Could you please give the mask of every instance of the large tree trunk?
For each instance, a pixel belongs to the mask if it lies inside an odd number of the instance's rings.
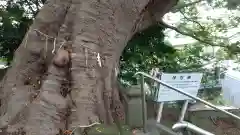
[[[56,135],[63,130],[68,129],[72,130],[77,127],[89,125],[95,122],[101,122],[111,124],[118,120],[124,120],[124,114],[123,107],[119,99],[117,83],[117,73],[119,58],[129,39],[140,29],[145,28],[153,23],[157,16],[160,18],[177,2],[174,0],[93,0],[48,0],[43,8],[37,16],[33,24],[29,30],[23,42],[15,53],[15,58],[11,68],[7,72],[2,82],[1,101],[1,111],[0,126],[5,134],[18,134],[25,133],[28,135]],[[56,55],[51,54],[56,49]]]

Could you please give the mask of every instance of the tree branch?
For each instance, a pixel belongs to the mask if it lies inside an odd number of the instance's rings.
[[[211,42],[207,41],[197,37],[198,36],[195,36],[186,32],[182,31],[177,28],[166,23],[162,21],[160,22],[159,23],[159,24],[166,28],[172,29],[173,30],[183,35],[188,36],[198,41],[211,46],[226,47],[225,45],[221,44],[215,44]]]
[[[180,10],[179,12],[183,15],[184,19],[185,19],[190,22],[192,22],[196,24],[200,27],[202,31],[205,31],[206,30],[206,26],[205,28],[201,23],[186,16],[186,14],[182,11]],[[210,32],[209,35],[217,39],[222,39],[227,40],[230,38],[228,37],[219,37],[214,35],[213,36]]]
[[[137,30],[138,32],[143,30],[147,28],[152,25],[157,24],[158,21],[162,20],[162,18],[164,15],[165,14],[171,10],[173,6],[175,6],[179,0],[151,0],[151,1],[146,8],[147,10],[143,13],[143,17],[140,24],[139,25]]]
[[[183,35],[188,36],[202,43],[212,46],[220,47],[225,48],[233,54],[236,54],[240,52],[240,42],[238,41],[229,45],[226,45],[223,43],[216,44],[212,42],[202,39],[196,36],[186,32],[182,31],[177,28],[173,26],[169,25],[166,23],[162,21],[161,21],[159,22],[158,23],[158,24],[163,26],[163,27],[171,29]]]
[[[235,36],[240,34],[240,32],[238,32],[228,37],[230,39],[231,39]]]
[[[155,21],[159,21],[163,19],[161,18],[167,13],[176,5],[177,5],[177,4],[179,0],[154,0],[153,5],[152,3],[149,7],[149,11],[152,17]]]
[[[205,29],[200,23],[196,21],[191,19],[192,18],[188,18],[182,11],[179,11],[183,16],[185,19],[191,22],[196,23],[202,30],[206,30]]]
[[[173,7],[172,11],[175,12],[179,11],[180,9],[185,8],[189,6],[191,6],[195,4],[199,3],[203,1],[206,1],[204,0],[197,0],[197,1],[185,4],[181,5],[177,5],[174,7]]]

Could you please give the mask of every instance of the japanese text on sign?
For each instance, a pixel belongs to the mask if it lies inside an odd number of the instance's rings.
[[[168,73],[162,73],[161,80],[166,83],[176,88],[178,88],[194,96],[197,96],[198,91],[200,87],[202,77],[202,73],[174,73],[176,74]],[[191,100],[191,98],[190,98],[162,85],[161,84],[158,92],[157,95],[157,102],[173,101],[182,100]]]

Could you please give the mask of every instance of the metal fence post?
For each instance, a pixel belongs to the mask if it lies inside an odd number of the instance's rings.
[[[142,103],[142,112],[143,126],[143,130],[145,134],[146,132],[146,119],[147,121],[146,116],[146,105],[145,101],[146,101],[145,95],[144,84],[144,75],[141,75],[141,89]]]

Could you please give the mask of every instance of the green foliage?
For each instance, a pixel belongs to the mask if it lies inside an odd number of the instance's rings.
[[[218,46],[224,48],[227,53],[237,55],[240,51],[240,46],[239,42],[233,41],[232,37],[233,38],[239,34],[239,31],[233,30],[234,29],[239,28],[239,12],[238,8],[240,3],[239,0],[210,0],[206,1],[202,1],[183,8],[179,9],[177,13],[181,16],[181,19],[177,25],[178,30],[180,30],[183,35],[189,36],[197,40],[206,46]],[[193,0],[183,0],[182,3],[191,3]],[[233,5],[236,7],[228,9],[229,5]],[[230,32],[233,31],[237,31],[234,33],[231,35]],[[210,12],[208,15],[208,11],[213,11],[215,12]],[[214,14],[218,12],[220,14]],[[203,14],[203,9],[205,11]]]
[[[21,43],[24,36],[29,26],[32,22],[32,19],[28,17],[25,16],[25,11],[23,8],[16,4],[10,4],[5,7],[6,8],[1,8],[0,11],[1,20],[0,21],[0,56],[6,59],[8,60],[6,61],[10,61],[12,60],[14,51],[15,51],[20,43]]]
[[[202,67],[204,61],[208,61],[212,58],[207,55],[203,55],[203,46],[198,44],[194,45],[185,46],[185,48],[180,50],[175,50],[172,46],[165,43],[164,41],[164,37],[163,30],[165,29],[158,25],[155,25],[141,32],[136,34],[128,44],[123,53],[121,58],[120,65],[120,71],[121,71],[119,76],[123,84],[128,85],[136,84],[137,80],[134,76],[135,73],[140,71],[147,72],[151,71],[154,68],[158,68],[164,72],[178,72],[195,71]]]
[[[15,51],[21,43],[23,38],[32,22],[33,19],[40,9],[42,5],[46,0],[7,0],[6,3],[8,4],[0,6],[0,56],[5,59],[10,63],[13,58],[14,53]]]
[[[171,29],[176,31],[176,38],[180,34],[182,38],[189,36],[196,40],[196,44],[200,44],[204,46],[210,46],[214,47],[217,52],[210,57],[209,58],[213,60],[214,63],[213,66],[217,65],[221,60],[239,60],[240,45],[239,38],[240,34],[239,29],[240,28],[239,23],[239,10],[240,0],[207,0],[199,1],[195,3],[198,0],[181,0],[180,5],[186,5],[189,3],[194,3],[187,6],[179,6],[183,8],[175,8],[174,12],[179,16],[180,16],[180,20],[175,24],[175,29]],[[208,100],[210,100],[215,103],[223,104],[223,102],[220,95],[221,91],[213,89],[209,89],[202,92],[201,96]],[[216,78],[214,68],[213,69],[203,70],[205,75],[204,74],[203,82],[210,86],[215,86],[217,81]],[[221,71],[227,70],[225,68],[221,68]],[[175,18],[172,15],[171,18]],[[199,71],[202,69],[198,69]]]
[[[136,72],[140,71],[144,71],[146,72],[150,71],[153,67],[165,66],[166,65],[162,65],[165,58],[163,57],[168,57],[167,54],[173,54],[175,51],[172,47],[168,46],[163,42],[164,36],[163,32],[163,28],[157,25],[154,25],[140,33],[137,33],[128,44],[124,51],[120,60],[120,67],[121,71],[120,74],[120,78],[125,82],[129,82],[133,84],[137,83],[135,78],[133,76]],[[167,65],[167,62],[163,63]]]
[[[36,15],[39,11],[43,4],[44,2],[45,4],[46,0],[7,0],[7,5],[16,5],[22,8],[24,8],[25,14],[26,15],[30,17],[35,17]]]

